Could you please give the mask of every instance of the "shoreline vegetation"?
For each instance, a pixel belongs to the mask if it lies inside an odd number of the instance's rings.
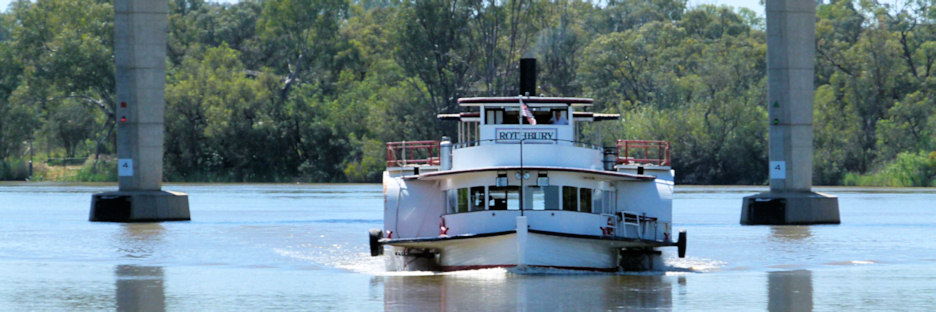
[[[517,65],[521,56],[537,57],[539,94],[550,96],[581,96],[595,98],[594,112],[622,114],[622,121],[583,126],[581,140],[610,147],[616,138],[670,140],[678,185],[767,185],[767,111],[766,94],[766,39],[764,18],[747,9],[707,5],[689,6],[686,0],[589,1],[317,0],[243,0],[233,5],[196,0],[171,0],[167,47],[164,179],[171,182],[379,182],[384,166],[386,142],[454,137],[456,125],[435,119],[436,114],[458,112],[457,97],[517,94]],[[850,0],[824,0],[817,6],[813,176],[815,185],[936,187],[936,0],[901,0],[896,3]],[[116,181],[113,4],[105,0],[14,1],[0,17],[0,180],[63,181]],[[29,175],[30,154],[33,160],[33,175]]]

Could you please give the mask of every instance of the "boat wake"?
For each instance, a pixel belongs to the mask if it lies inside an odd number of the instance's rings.
[[[848,260],[850,261],[846,261],[830,262],[826,264],[831,265],[836,265],[840,266],[847,265],[865,265],[876,264],[877,262],[873,260]]]
[[[665,267],[664,271],[669,272],[682,272],[691,273],[712,272],[717,271],[725,267],[727,264],[726,262],[717,260],[691,257],[681,258],[674,257],[665,259]]]
[[[322,267],[327,267],[375,276],[425,276],[440,275],[476,278],[502,278],[514,275],[663,275],[689,273],[701,273],[718,271],[727,266],[726,262],[717,260],[693,257],[681,258],[664,256],[663,266],[654,270],[643,271],[601,272],[548,267],[525,267],[491,268],[445,272],[426,269],[422,270],[400,270],[404,266],[400,263],[387,263],[387,255],[380,257],[372,257],[366,252],[357,246],[344,246],[340,243],[335,245],[317,248],[309,248],[305,246],[299,250],[288,248],[275,248],[273,251],[282,256],[306,262],[312,262]],[[394,256],[396,261],[402,260]]]
[[[672,259],[667,259],[663,268],[657,270],[641,271],[602,272],[546,267],[528,267],[490,268],[444,272],[427,270],[417,271],[396,271],[387,269],[384,259],[377,257],[371,257],[362,253],[358,259],[350,262],[338,263],[334,267],[360,273],[377,276],[432,276],[436,275],[460,277],[489,279],[506,278],[516,275],[651,275],[667,275],[689,273],[701,273],[718,271],[726,265],[723,261],[696,258]]]

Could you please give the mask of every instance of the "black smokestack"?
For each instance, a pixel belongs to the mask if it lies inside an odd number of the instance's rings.
[[[536,58],[522,58],[520,61],[520,95],[536,96]]]

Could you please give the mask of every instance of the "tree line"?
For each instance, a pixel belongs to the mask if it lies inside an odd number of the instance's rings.
[[[524,55],[538,58],[540,94],[552,96],[583,96],[595,98],[594,112],[621,113],[622,120],[584,127],[583,136],[609,145],[617,138],[670,140],[678,184],[764,184],[767,180],[766,43],[764,19],[748,9],[706,5],[689,7],[686,0],[587,1],[560,0],[243,0],[233,5],[194,0],[170,0],[167,53],[165,176],[168,181],[295,182],[375,182],[384,168],[384,142],[454,137],[455,125],[435,119],[436,114],[458,112],[458,97],[517,94],[518,60]],[[908,0],[899,4],[870,1],[839,0],[817,4],[814,183],[818,184],[936,186],[936,0]],[[75,180],[115,179],[113,5],[107,0],[18,0],[0,18],[0,179],[23,179],[31,152],[41,167],[33,178],[57,179],[42,168],[56,158],[85,161]]]

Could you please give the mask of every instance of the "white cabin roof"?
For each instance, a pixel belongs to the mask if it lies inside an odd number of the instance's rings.
[[[590,98],[560,97],[539,97],[533,96],[527,97],[515,96],[513,97],[481,97],[459,98],[458,101],[459,105],[464,107],[491,105],[519,105],[521,100],[524,104],[542,105],[557,104],[562,105],[562,104],[574,106],[589,106],[593,105],[594,100]]]
[[[439,179],[446,176],[467,173],[481,172],[523,170],[540,171],[560,171],[581,173],[599,176],[613,180],[634,181],[646,181],[648,182],[656,180],[656,176],[652,175],[646,175],[626,173],[612,171],[594,170],[578,168],[542,166],[501,166],[497,167],[489,167],[461,170],[451,170],[430,172],[417,175],[403,177],[406,179],[431,180]]]

